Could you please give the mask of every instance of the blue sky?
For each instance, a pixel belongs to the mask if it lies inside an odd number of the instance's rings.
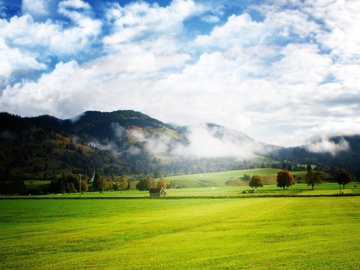
[[[63,118],[71,118],[87,110],[109,111],[123,109],[134,109],[150,115],[163,121],[189,125],[207,122],[213,122],[239,130],[258,140],[281,145],[299,145],[317,138],[360,133],[360,34],[360,1],[345,0],[331,1],[326,0],[312,1],[295,0],[231,1],[179,0],[157,1],[35,0],[0,0],[0,110],[25,116],[48,114]]]

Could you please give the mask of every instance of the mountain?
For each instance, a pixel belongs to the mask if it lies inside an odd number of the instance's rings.
[[[360,135],[356,135],[352,136],[342,136],[332,137],[328,139],[324,139],[313,142],[313,143],[297,147],[284,148],[280,148],[270,153],[268,157],[278,160],[289,160],[295,163],[306,164],[315,164],[320,169],[327,171],[332,171],[338,168],[344,168],[352,172],[356,176],[360,176]]]
[[[22,174],[29,178],[44,178],[64,172],[83,170],[89,175],[94,169],[107,175],[114,174],[149,174],[155,176],[174,174],[226,170],[253,167],[260,162],[265,166],[266,158],[259,157],[263,146],[240,132],[227,129],[215,124],[207,124],[190,127],[170,125],[138,112],[128,110],[126,111],[104,112],[90,111],[84,113],[73,119],[62,120],[48,115],[28,118],[23,118],[5,113],[0,114],[0,146],[3,154],[0,158],[0,168],[8,174],[11,167],[11,174]]]
[[[123,111],[106,112],[88,111],[72,119],[60,119],[47,115],[37,117],[25,118],[0,112],[0,173],[5,177],[22,177],[28,179],[46,179],[58,174],[81,171],[89,175],[95,170],[105,175],[136,174],[142,174],[155,176],[218,171],[224,170],[275,166],[280,168],[286,159],[286,165],[293,169],[299,168],[297,164],[315,164],[319,166],[339,166],[350,169],[354,173],[359,174],[359,164],[360,136],[338,138],[334,138],[330,141],[320,141],[311,145],[289,148],[274,146],[255,141],[241,132],[210,123],[194,126],[179,126],[167,124],[136,111],[127,110]]]

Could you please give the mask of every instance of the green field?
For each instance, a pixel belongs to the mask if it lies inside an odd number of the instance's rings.
[[[274,184],[276,180],[276,176],[280,169],[264,168],[259,169],[237,170],[232,170],[220,172],[206,173],[196,174],[182,175],[165,177],[166,180],[173,182],[177,185],[185,187],[203,187],[224,186],[227,180],[231,180],[238,179],[246,175],[259,175],[272,178]],[[292,174],[299,175],[305,175],[306,172],[292,172]]]
[[[264,196],[285,196],[300,195],[298,196],[334,195],[339,194],[339,186],[335,183],[328,183],[324,182],[316,186],[314,192],[304,182],[306,171],[299,171],[291,172],[294,176],[296,184],[283,191],[276,186],[276,176],[280,169],[266,168],[259,169],[235,170],[209,173],[169,176],[164,178],[171,184],[171,188],[167,190],[167,197],[195,197],[199,196],[203,197],[208,196],[225,197]],[[96,197],[149,197],[148,191],[139,191],[135,189],[137,181],[133,181],[131,190],[119,191],[109,191],[101,193],[97,192],[86,192],[80,196],[83,198]],[[243,194],[244,191],[250,191],[248,184],[250,180],[242,180],[243,175],[251,176],[256,175],[262,175],[264,187],[258,189],[256,194]],[[32,189],[38,187],[49,186],[50,180],[30,180],[24,182],[27,189],[27,194],[37,194]],[[346,194],[360,194],[360,187],[359,183],[349,183],[342,192]],[[60,198],[63,197],[79,197],[79,193],[71,194],[54,194],[46,195],[45,197]],[[228,185],[228,181],[234,181],[233,184]]]
[[[324,182],[316,186],[313,191],[307,184],[296,184],[284,190],[274,185],[265,185],[262,187],[257,189],[257,193],[243,193],[252,190],[248,185],[236,186],[218,186],[208,187],[186,188],[171,188],[166,190],[167,193],[166,198],[178,198],[213,197],[217,198],[220,197],[225,198],[229,197],[233,198],[254,197],[266,197],[297,196],[335,196],[339,195],[339,185],[336,183],[328,183]],[[76,198],[80,198],[84,199],[91,198],[149,198],[149,191],[127,190],[124,191],[89,192],[84,192],[83,194],[75,193],[54,194],[42,195],[8,196],[4,196],[0,198],[40,198],[44,199],[49,198],[61,199]],[[347,187],[341,190],[342,193],[348,195],[356,195],[360,194],[360,182],[353,182],[345,186]]]
[[[0,269],[360,269],[360,197],[306,197],[304,198],[267,198],[213,199],[147,200],[142,199],[124,200],[0,200]]]

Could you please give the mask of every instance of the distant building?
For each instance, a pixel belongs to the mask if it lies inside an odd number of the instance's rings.
[[[150,188],[149,191],[150,197],[164,197],[166,196],[166,192],[164,188]]]

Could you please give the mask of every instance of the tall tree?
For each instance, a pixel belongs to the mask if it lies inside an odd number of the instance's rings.
[[[307,172],[312,171],[312,166],[309,164],[308,163],[306,168]]]
[[[314,171],[310,168],[307,173],[305,177],[305,180],[309,187],[310,185],[313,191],[314,188],[314,185],[319,184],[321,183],[322,177],[321,179],[321,174],[318,172]]]
[[[250,182],[249,180],[249,186],[252,188],[263,187],[262,181],[262,177],[259,175],[254,175],[251,178]]]
[[[340,186],[340,194],[341,192],[341,185],[344,190],[346,184],[350,183],[352,181],[352,177],[351,173],[343,169],[339,169],[336,174],[336,179],[338,183]]]
[[[279,171],[277,175],[277,186],[282,188],[285,189],[285,187],[288,187],[293,185],[294,184],[293,177],[289,171],[287,170],[281,170],[283,171]]]
[[[107,179],[105,179],[100,173],[96,172],[95,174],[94,185],[94,189],[98,191],[102,192],[108,189],[108,183]]]
[[[146,177],[145,177],[139,181],[136,186],[137,189],[141,191],[147,190],[151,187],[151,183],[150,178]]]

